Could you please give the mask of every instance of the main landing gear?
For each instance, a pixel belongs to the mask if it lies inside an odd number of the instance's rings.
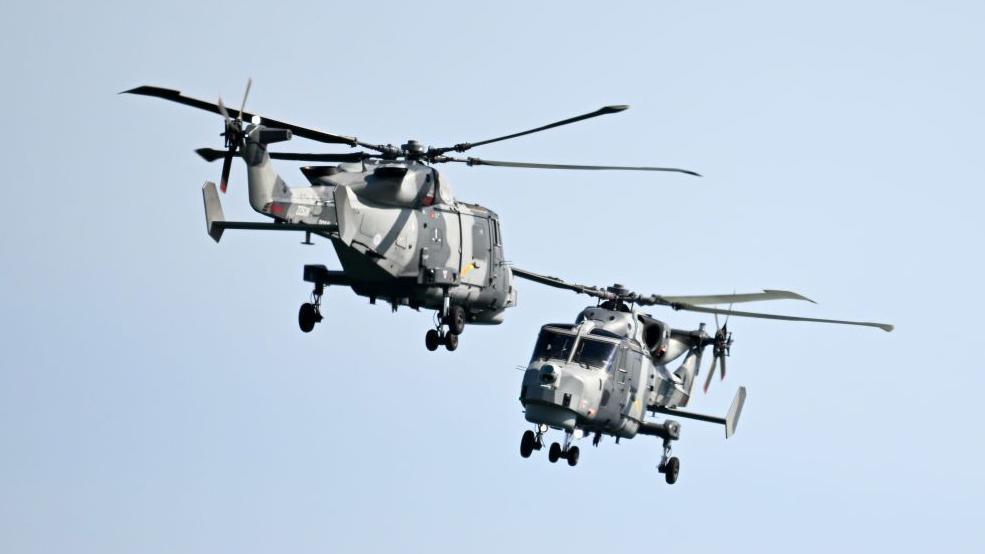
[[[305,303],[300,306],[298,317],[299,328],[304,332],[308,333],[312,331],[316,323],[322,321],[323,317],[320,312],[321,300],[324,290],[324,285],[320,283],[316,283],[311,298],[311,302]]]
[[[464,331],[466,323],[466,311],[462,306],[451,305],[449,297],[446,292],[436,328],[428,330],[425,337],[425,345],[429,351],[435,351],[442,344],[450,351],[456,350],[459,343],[459,335]]]
[[[564,446],[556,442],[552,443],[548,451],[548,458],[551,463],[555,463],[560,459],[566,459],[569,466],[573,466],[577,465],[580,455],[579,447],[571,445],[573,433],[565,431]],[[528,458],[534,450],[541,450],[544,445],[543,436],[547,429],[545,425],[540,425],[536,432],[528,430],[524,433],[521,439],[520,451],[521,457]]]
[[[664,474],[666,483],[673,484],[677,481],[680,469],[680,461],[678,457],[671,455],[671,438],[665,438],[663,442],[663,454],[658,469],[659,472]]]

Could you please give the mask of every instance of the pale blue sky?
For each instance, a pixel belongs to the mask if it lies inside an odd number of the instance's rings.
[[[0,550],[10,553],[456,551],[610,552],[636,549],[708,552],[983,550],[982,355],[983,126],[982,3],[969,2],[830,2],[810,4],[779,2],[519,3],[254,3],[21,3],[6,6],[0,27],[6,213],[1,242],[0,305],[4,358],[0,366]],[[525,423],[517,400],[520,372],[542,322],[572,320],[586,299],[521,282],[519,303],[501,327],[467,329],[458,352],[427,353],[422,340],[432,315],[371,305],[345,289],[327,292],[324,323],[310,336],[296,330],[296,309],[310,291],[300,278],[303,263],[338,264],[328,244],[300,247],[298,235],[229,232],[218,247],[205,234],[199,187],[220,171],[192,154],[197,146],[221,146],[219,118],[164,102],[114,94],[142,83],[236,103],[249,76],[255,80],[249,106],[264,114],[378,142],[454,143],[518,130],[616,103],[632,104],[628,112],[483,148],[476,156],[526,161],[677,165],[707,176],[587,173],[447,167],[459,198],[488,206],[501,215],[508,258],[519,266],[599,285],[619,281],[641,291],[682,294],[785,288],[813,297],[819,306],[778,303],[763,308],[811,316],[889,321],[898,332],[737,319],[728,379],[691,403],[698,412],[723,413],[737,385],[747,385],[749,397],[737,436],[725,442],[720,428],[687,421],[675,452],[683,459],[680,482],[669,488],[655,469],[661,445],[649,438],[584,448],[577,469],[517,455]],[[230,218],[251,218],[238,164],[224,205]],[[692,326],[708,317],[656,312],[677,326]],[[304,183],[295,163],[278,165],[291,184]],[[281,149],[319,149],[300,139]]]

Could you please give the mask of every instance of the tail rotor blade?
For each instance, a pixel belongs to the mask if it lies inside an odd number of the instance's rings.
[[[721,380],[724,380],[726,375],[726,357],[723,353],[723,355],[721,355],[720,360]]]
[[[715,372],[716,363],[718,359],[717,355],[713,354],[711,367],[710,366],[707,378],[703,388],[705,394],[707,393],[713,376]]]
[[[219,110],[221,114],[224,118],[227,124],[227,125],[232,121],[222,101],[223,100],[219,96],[217,104]]]
[[[245,108],[246,101],[248,97],[251,88],[252,82],[252,78],[248,78],[241,107],[237,116],[237,120],[243,121],[243,116]]]
[[[220,188],[221,192],[226,193],[228,186],[228,180],[230,175],[231,163],[235,153],[235,146],[230,146],[223,160],[223,164],[220,183]]]

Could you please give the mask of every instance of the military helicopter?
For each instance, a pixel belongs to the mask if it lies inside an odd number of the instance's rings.
[[[723,380],[733,341],[727,318],[731,316],[866,326],[892,331],[890,324],[810,318],[732,310],[733,303],[788,299],[814,302],[798,293],[770,289],[757,293],[698,296],[640,295],[617,284],[604,289],[569,283],[560,279],[513,268],[514,276],[598,298],[598,304],[583,309],[573,324],[547,324],[542,327],[531,358],[525,369],[519,399],[525,409],[525,419],[537,428],[524,432],[519,453],[525,458],[544,447],[544,434],[551,428],[564,431],[563,444],[551,443],[547,457],[552,464],[563,458],[572,467],[578,463],[580,452],[572,441],[592,433],[595,447],[604,435],[630,439],[638,435],[655,436],[663,440],[663,454],[657,467],[669,485],[677,482],[681,461],[672,455],[671,442],[680,439],[680,424],[670,419],[659,422],[646,421],[647,412],[724,425],[726,438],[734,434],[746,397],[746,388],[739,387],[725,418],[684,411],[690,399],[705,348],[712,346],[712,361],[704,387],[706,392],[718,365]],[[641,306],[664,306],[676,310],[715,314],[716,332],[710,337],[702,323],[697,330],[676,329],[641,311]],[[725,324],[718,328],[719,314],[725,314]],[[684,356],[678,367],[672,368],[669,364]],[[728,309],[707,306],[729,304]]]
[[[628,109],[620,104],[527,130],[476,142],[464,142],[444,147],[427,147],[412,139],[400,146],[366,143],[355,138],[327,133],[244,111],[252,80],[249,81],[239,110],[230,114],[220,99],[213,103],[189,97],[176,90],[144,85],[123,93],[155,97],[222,115],[226,150],[203,148],[196,151],[207,161],[223,160],[219,190],[226,192],[233,158],[239,156],[245,161],[251,207],[274,222],[225,221],[215,184],[209,181],[202,187],[208,233],[217,243],[226,229],[297,231],[306,233],[304,244],[311,244],[312,235],[331,239],[343,271],[331,271],[323,265],[305,265],[302,278],[314,284],[311,299],[300,306],[297,323],[306,334],[322,319],[321,301],[325,286],[345,286],[374,303],[380,298],[390,303],[395,312],[399,306],[437,310],[435,328],[426,332],[425,344],[432,352],[442,345],[454,351],[466,324],[500,324],[506,308],[515,305],[516,297],[510,266],[504,262],[502,235],[497,214],[482,206],[455,200],[449,179],[435,168],[435,164],[452,162],[475,166],[584,170],[618,170],[697,173],[677,168],[549,164],[453,157],[450,152],[465,152],[473,148]],[[361,147],[362,151],[346,153],[296,153],[268,151],[268,146],[296,136],[324,143]],[[300,168],[311,186],[289,187],[271,166],[272,159],[336,163]]]

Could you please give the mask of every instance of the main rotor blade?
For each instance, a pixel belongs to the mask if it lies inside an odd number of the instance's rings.
[[[569,290],[607,300],[617,299],[643,306],[661,305],[670,307],[675,310],[682,310],[702,313],[730,315],[744,317],[791,321],[800,321],[874,327],[890,332],[894,329],[894,325],[881,323],[801,317],[751,312],[736,311],[729,309],[712,308],[683,303],[670,301],[670,297],[665,297],[658,295],[641,295],[637,293],[628,291],[621,295],[598,288],[568,282],[556,277],[542,275],[514,267],[510,269],[515,276],[549,286]]]
[[[553,164],[488,160],[470,157],[466,159],[447,157],[435,158],[435,162],[456,162],[465,163],[470,166],[476,166],[480,165],[499,167],[546,169],[583,170],[607,170],[640,171],[676,172],[701,177],[699,173],[684,169],[664,167],[638,166],[579,165],[565,164]]]
[[[603,107],[595,111],[559,121],[528,130],[494,138],[472,143],[459,143],[454,146],[432,149],[432,152],[438,154],[451,151],[464,152],[474,147],[514,138],[569,124],[588,119],[604,115],[621,112],[629,108],[629,105],[612,105]]]
[[[557,277],[543,275],[513,267],[511,269],[514,276],[552,287],[573,291],[580,294],[585,294],[606,300],[615,299],[617,295],[595,287],[589,287],[584,285],[569,283]]]
[[[344,153],[295,153],[269,152],[268,153],[272,159],[300,161],[318,161],[343,163],[348,162],[358,162],[363,160],[372,158],[372,155],[364,152]],[[208,162],[212,162],[224,157],[227,151],[208,148],[201,148],[194,151]],[[241,156],[242,154],[238,152],[235,154]]]
[[[881,323],[826,319],[802,317],[739,311],[705,307],[678,303],[672,303],[668,305],[675,310],[679,310],[715,314],[724,314],[733,316],[776,320],[814,322],[836,324],[873,327],[879,328],[885,331],[890,332],[894,329],[894,325]]]
[[[786,299],[806,301],[817,304],[814,301],[797,293],[789,291],[767,289],[762,292],[758,293],[711,295],[679,296],[662,296],[663,299],[673,303],[679,303],[695,305],[720,304],[726,304]]]
[[[383,147],[360,142],[356,138],[328,133],[261,116],[261,118],[265,125],[276,128],[289,129],[294,135],[323,143],[344,144],[351,146],[359,146],[383,152]],[[123,93],[155,97],[214,113],[222,115],[222,111],[216,104],[183,95],[180,91],[153,86],[144,85],[122,92]],[[243,120],[248,120],[254,117],[254,113],[242,111],[236,116]]]

